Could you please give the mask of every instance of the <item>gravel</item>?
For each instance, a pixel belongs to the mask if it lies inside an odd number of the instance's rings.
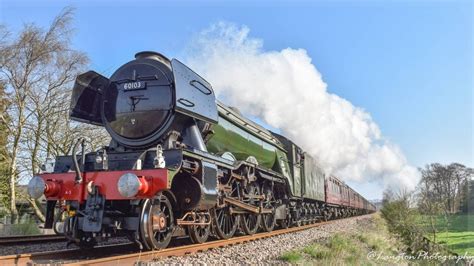
[[[46,251],[57,250],[61,250],[65,249],[66,245],[66,241],[56,242],[51,242],[45,241],[41,243],[27,244],[20,244],[2,245],[0,248],[0,254],[1,256],[10,255],[14,255],[28,253],[33,253]]]
[[[151,263],[146,263],[149,265],[153,264],[156,265],[162,264],[171,265],[181,264],[188,265],[192,264],[207,265],[224,264],[228,265],[243,264],[288,264],[278,259],[284,252],[303,247],[316,241],[326,239],[336,232],[363,232],[369,223],[371,223],[372,216],[362,216],[336,221],[332,223],[309,229],[302,231],[280,235],[274,237],[258,240],[243,244],[214,249],[199,253],[178,257],[172,257],[157,260]]]

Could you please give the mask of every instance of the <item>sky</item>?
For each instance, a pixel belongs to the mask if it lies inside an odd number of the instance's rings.
[[[474,140],[473,77],[473,44],[474,6],[472,1],[280,1],[273,2],[233,1],[224,2],[212,1],[191,2],[185,1],[135,1],[128,3],[124,1],[10,1],[0,0],[0,21],[14,32],[20,30],[24,24],[32,22],[46,27],[65,6],[75,6],[73,47],[87,53],[90,59],[90,68],[107,76],[122,64],[132,59],[136,52],[146,50],[158,51],[172,58],[186,58],[189,45],[204,30],[222,21],[249,28],[249,38],[261,39],[263,51],[281,51],[287,48],[304,49],[327,85],[327,91],[344,99],[368,113],[379,128],[385,140],[397,145],[411,166],[420,167],[433,162],[448,163],[457,162],[474,167],[473,144]],[[370,199],[382,198],[383,184],[377,181],[362,181],[351,180],[347,182]],[[257,115],[256,121],[264,123]]]

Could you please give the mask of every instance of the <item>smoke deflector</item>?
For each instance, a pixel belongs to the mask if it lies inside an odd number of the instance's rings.
[[[89,71],[80,75],[76,79],[72,92],[70,110],[70,117],[74,120],[102,126],[103,122],[101,116],[101,105],[102,93],[109,83],[109,79],[93,71]]]
[[[215,124],[218,119],[218,113],[216,103],[215,95],[211,86],[209,83],[181,62],[175,59],[171,61],[175,85],[176,95],[176,111],[183,114],[193,117],[199,120]]]

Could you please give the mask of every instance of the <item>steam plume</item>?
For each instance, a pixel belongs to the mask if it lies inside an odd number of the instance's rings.
[[[327,85],[304,49],[287,48],[280,51],[264,51],[263,41],[249,36],[249,27],[220,22],[211,26],[196,36],[188,50],[187,62],[211,83],[217,95],[227,103],[237,107],[244,113],[259,117],[268,124],[281,130],[283,134],[293,140],[306,151],[318,160],[327,172],[335,173],[345,179],[355,181],[380,180],[386,185],[413,188],[418,180],[418,174],[415,168],[409,165],[399,148],[382,137],[380,130],[369,114],[360,108],[354,106],[348,101],[327,91]]]

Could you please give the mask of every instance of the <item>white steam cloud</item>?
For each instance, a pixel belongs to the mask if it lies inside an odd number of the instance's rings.
[[[305,50],[288,48],[278,51],[264,51],[262,40],[249,37],[249,28],[244,26],[240,27],[230,23],[220,22],[203,31],[195,37],[188,51],[187,61],[193,69],[202,75],[212,84],[216,94],[228,104],[238,107],[244,113],[259,117],[268,124],[281,130],[283,134],[294,141],[320,162],[327,172],[332,172],[346,180],[359,181],[380,180],[387,186],[414,188],[418,180],[417,170],[408,164],[404,156],[398,147],[382,138],[380,130],[369,114],[360,108],[354,106],[348,101],[327,91],[327,86]]]

